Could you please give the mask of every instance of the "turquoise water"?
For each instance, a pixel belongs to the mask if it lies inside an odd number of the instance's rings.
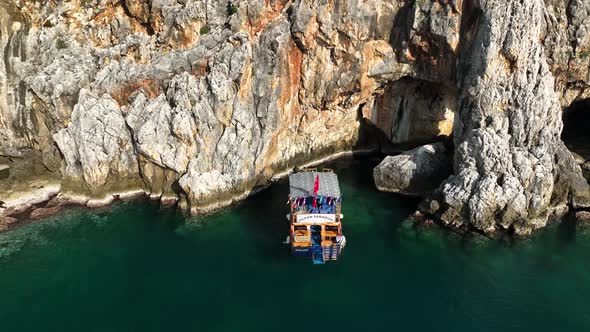
[[[237,205],[216,214],[187,221],[179,211],[146,202],[124,202],[102,210],[73,209],[62,215],[0,234],[0,331],[325,331],[332,329],[339,331],[590,331],[590,226],[564,224],[552,226],[523,241],[464,238],[436,227],[417,227],[405,220],[415,207],[417,201],[375,191],[372,186],[370,169],[374,162],[346,159],[329,164],[339,173],[344,199],[344,229],[348,242],[340,262],[319,266],[307,259],[291,257],[282,243],[287,233],[286,210],[287,185],[283,182]]]

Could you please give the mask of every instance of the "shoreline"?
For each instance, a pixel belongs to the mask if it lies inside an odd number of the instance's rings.
[[[102,197],[91,197],[80,194],[74,194],[61,191],[61,183],[59,183],[16,194],[18,198],[4,202],[0,207],[0,232],[7,231],[24,224],[56,215],[69,207],[84,207],[90,209],[106,207],[117,201],[139,199],[143,197],[150,201],[158,201],[161,206],[177,206],[181,199],[177,196],[167,196],[155,195],[142,189],[136,188],[124,191],[116,191],[106,194]],[[302,165],[281,171],[270,177],[265,185],[243,190],[227,199],[216,201],[197,208],[182,209],[191,216],[211,213],[230,206],[241,201],[266,189],[274,183],[286,177],[297,167],[302,168],[311,167],[341,158],[354,156],[356,154],[365,154],[369,155],[379,152],[378,148],[372,149],[356,149],[342,151],[307,162]]]
[[[160,206],[177,208],[189,218],[212,213],[231,206],[259,193],[288,176],[296,168],[312,167],[341,158],[352,157],[356,155],[362,155],[367,157],[378,154],[380,149],[359,149],[340,151],[279,172],[270,177],[265,184],[242,190],[235,193],[226,199],[217,200],[205,205],[190,208],[183,206],[179,196],[169,196],[156,195],[137,188],[109,193],[102,197],[89,197],[84,195],[61,192],[61,184],[52,184],[23,193],[16,194],[17,198],[3,203],[0,207],[0,233],[43,219],[58,215],[74,207],[93,209],[105,208],[119,201],[143,200],[156,203]],[[549,217],[546,223],[535,228],[518,230],[496,229],[489,233],[478,231],[465,225],[459,225],[445,224],[434,220],[432,216],[423,214],[418,209],[410,217],[415,223],[427,226],[434,224],[465,236],[474,233],[490,238],[495,238],[506,236],[521,238],[526,238],[531,235],[533,231],[571,215],[575,218],[576,213],[585,209],[575,209],[564,205],[553,207],[549,213]],[[416,198],[416,195],[407,195],[400,193],[388,192],[392,194]]]

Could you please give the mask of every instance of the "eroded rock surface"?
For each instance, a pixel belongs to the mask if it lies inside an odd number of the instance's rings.
[[[397,193],[422,196],[427,195],[438,187],[444,180],[448,178],[452,171],[451,153],[442,142],[434,144],[425,145],[399,155],[386,157],[374,170],[373,175],[376,185],[379,190]]]
[[[555,88],[559,95],[562,107],[567,107],[577,100],[590,97],[590,88],[588,84],[590,80],[590,2],[585,0],[545,0],[546,10],[543,14],[545,20],[541,20],[544,24],[541,36],[550,69],[556,78],[556,84]]]
[[[465,39],[465,49],[461,59],[462,67],[459,77],[461,92],[459,99],[458,120],[454,129],[455,153],[455,173],[441,187],[439,192],[443,205],[436,213],[443,222],[454,225],[466,224],[487,232],[500,228],[513,229],[522,235],[545,225],[552,212],[566,206],[588,206],[588,185],[583,178],[579,167],[560,139],[562,124],[559,100],[544,48],[539,39],[542,33],[545,8],[541,1],[528,0],[519,2],[483,1],[473,37]]]
[[[411,65],[398,63],[389,40],[399,4],[348,1],[337,4],[312,1],[117,1],[101,0],[50,2],[35,2],[12,0],[0,5],[2,21],[0,38],[5,59],[0,70],[1,115],[0,122],[0,154],[18,156],[27,151],[39,155],[61,179],[60,190],[63,199],[95,205],[112,200],[112,196],[140,190],[163,201],[180,200],[181,205],[195,212],[226,204],[268,181],[276,173],[354,147],[358,140],[360,106],[371,103],[388,80],[386,74],[398,76],[413,70]],[[12,207],[11,194],[2,197]],[[372,15],[380,16],[375,20],[365,21]],[[25,177],[12,180],[33,181]],[[331,16],[317,15],[328,11]]]
[[[454,89],[431,82],[405,78],[396,81],[390,86],[386,88],[383,94],[377,98],[371,111],[370,121],[383,131],[392,143],[418,143],[439,140],[452,134],[453,125],[457,99],[457,93]]]
[[[109,95],[97,96],[90,93],[86,90],[82,90],[71,117],[71,122],[67,128],[61,130],[54,135],[54,139],[64,157],[65,166],[63,173],[65,177],[79,183],[84,183],[93,189],[101,188],[109,181],[119,181],[129,178],[135,178],[138,173],[137,159],[132,140],[121,111],[118,105]]]
[[[0,5],[0,159],[11,168],[9,179],[0,179],[0,212],[13,211],[15,206],[37,204],[39,192],[59,192],[58,198],[96,206],[131,192],[142,192],[165,202],[178,202],[185,208],[197,213],[232,202],[268,182],[273,175],[337,152],[359,148],[361,123],[372,122],[392,143],[411,143],[440,140],[442,136],[454,136],[456,150],[454,176],[445,183],[438,198],[446,212],[433,211],[449,223],[463,222],[484,230],[512,226],[524,233],[543,224],[552,208],[566,204],[584,206],[586,189],[577,177],[579,172],[560,140],[560,108],[588,95],[588,2],[583,0],[527,0],[523,2],[454,0],[399,1],[237,0],[181,1],[91,0],[41,1],[7,0]],[[34,160],[44,169],[29,173],[15,171],[27,164],[27,160]]]

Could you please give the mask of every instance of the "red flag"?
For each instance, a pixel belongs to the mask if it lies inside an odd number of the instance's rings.
[[[314,184],[314,190],[313,195],[314,193],[313,204],[313,208],[316,208],[316,197],[319,190],[319,175],[316,175],[316,178]]]
[[[316,178],[314,184],[314,193],[313,191],[314,196],[317,196],[317,194],[319,190],[319,175],[316,175]]]

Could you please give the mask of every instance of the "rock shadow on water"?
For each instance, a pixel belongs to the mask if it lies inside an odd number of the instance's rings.
[[[564,248],[568,247],[574,244],[577,238],[578,226],[577,221],[576,223],[575,213],[571,213],[565,216],[561,222],[559,222],[556,231],[556,243],[557,247]]]
[[[220,247],[224,245],[231,246],[245,250],[254,250],[257,262],[269,260],[275,262],[284,261],[289,255],[289,246],[283,243],[289,232],[289,226],[285,216],[288,212],[286,203],[288,195],[288,184],[287,179],[281,179],[268,187],[232,205],[209,214],[187,218],[181,227],[176,231],[187,237],[197,237],[197,233],[203,232],[217,238],[216,240],[225,242],[214,245]],[[231,227],[224,227],[228,233],[224,233],[221,229],[224,223],[232,223]],[[223,234],[212,234],[209,229],[216,229]],[[235,255],[245,255],[244,251]]]
[[[235,207],[235,213],[239,216],[239,220],[247,231],[246,237],[253,243],[260,257],[274,261],[283,261],[289,257],[289,246],[283,243],[289,233],[289,224],[286,218],[287,213],[288,183],[287,179],[282,179],[264,190],[247,199],[241,204]]]

